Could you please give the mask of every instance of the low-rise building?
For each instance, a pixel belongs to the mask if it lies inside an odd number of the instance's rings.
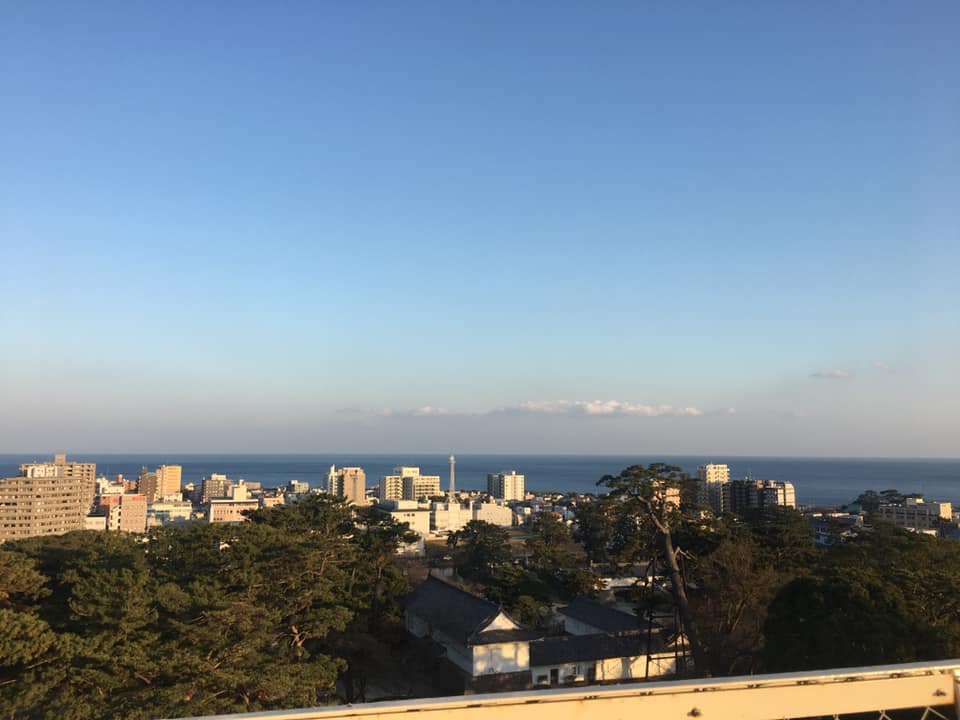
[[[422,537],[430,533],[431,527],[431,511],[429,507],[419,505],[416,501],[406,500],[393,500],[380,503],[377,508],[398,523],[407,523],[411,531],[415,532]]]
[[[260,507],[260,501],[252,496],[242,479],[237,485],[229,488],[229,498],[211,498],[207,505],[206,520],[211,523],[226,522],[241,522],[246,520],[245,512],[255,510]]]
[[[878,508],[876,514],[877,519],[894,524],[898,527],[919,531],[924,530],[937,530],[942,525],[952,522],[952,505],[948,502],[940,502],[926,501],[921,497],[907,497],[902,504],[881,504]]]
[[[191,521],[193,515],[193,505],[189,502],[174,498],[168,498],[148,505],[147,512],[147,522],[149,527],[172,524],[180,524]]]
[[[638,617],[634,614],[629,614],[585,597],[579,597],[557,610],[561,618],[565,632],[574,635],[614,634],[636,632],[641,629]]]
[[[509,507],[495,503],[489,503],[477,502],[472,505],[471,512],[471,520],[482,521],[495,525],[508,527],[513,525],[513,511]]]
[[[457,501],[453,502],[432,503],[430,507],[430,527],[432,532],[441,534],[455,532],[463,528],[471,518],[470,510],[465,508]]]
[[[660,629],[650,633],[638,632],[617,635],[603,634],[547,637],[530,642],[530,658],[532,685],[537,686],[582,683],[618,682],[659,678],[676,674],[678,664],[686,660],[685,655],[672,639],[666,641]]]
[[[419,638],[429,638],[443,646],[447,659],[462,672],[467,690],[502,689],[523,689],[529,685],[530,671],[529,645],[532,639],[539,637],[539,633],[522,627],[506,614],[501,607],[489,601],[466,592],[430,575],[407,599],[405,605],[405,619],[408,632]]]

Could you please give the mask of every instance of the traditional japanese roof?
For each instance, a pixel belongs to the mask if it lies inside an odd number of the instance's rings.
[[[618,633],[636,631],[640,629],[638,618],[634,615],[622,612],[611,607],[603,605],[585,597],[575,598],[569,605],[559,609],[559,613],[595,628],[599,631],[606,633]]]
[[[544,638],[530,643],[530,666],[546,666],[564,663],[586,662],[605,659],[636,657],[648,654],[648,636],[645,631],[618,635],[599,634],[574,636],[570,635]],[[663,638],[656,631],[649,636],[649,653],[657,653],[663,649]]]
[[[473,645],[526,640],[540,636],[535,632],[520,627],[506,615],[498,605],[460,589],[431,575],[406,598],[405,607],[407,611],[427,621],[432,628],[465,645]],[[503,612],[509,628],[499,628],[483,631]]]

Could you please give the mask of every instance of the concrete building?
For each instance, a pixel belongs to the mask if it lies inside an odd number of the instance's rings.
[[[21,475],[26,477],[55,476],[67,479],[77,479],[81,482],[83,489],[83,501],[86,506],[85,513],[90,511],[93,507],[96,490],[96,464],[67,461],[65,454],[55,454],[53,462],[26,463],[20,466]]]
[[[940,529],[941,524],[952,522],[952,505],[948,502],[940,502],[926,501],[921,497],[907,497],[902,504],[881,504],[878,508],[876,515],[877,519],[890,523],[902,528],[919,531]]]
[[[84,529],[86,516],[90,508],[87,502],[89,488],[94,487],[95,479],[88,484],[85,475],[78,473],[71,476],[64,476],[61,469],[38,468],[31,465],[21,466],[21,476],[0,479],[0,542],[36,536],[59,534],[71,531]]]
[[[107,516],[102,514],[96,514],[94,515],[87,515],[84,519],[84,529],[94,531],[105,532],[107,529]]]
[[[471,512],[471,519],[474,520],[487,522],[494,525],[509,527],[513,525],[513,511],[508,507],[500,504],[492,503],[485,503],[477,502],[472,505]]]
[[[147,510],[147,521],[148,527],[160,526],[171,524],[180,524],[188,522],[193,519],[193,504],[187,501],[168,499],[149,504]]]
[[[378,505],[378,509],[389,516],[398,523],[407,523],[412,531],[422,536],[429,534],[431,529],[431,508],[421,506],[415,501],[401,499],[384,501]]]
[[[406,500],[417,500],[441,495],[440,486],[440,477],[436,475],[421,475],[419,467],[400,466],[394,469],[394,474],[380,477],[379,499],[383,501],[401,499]]]
[[[308,482],[292,479],[287,483],[286,490],[287,494],[292,495],[305,495],[309,493],[310,487]]]
[[[101,476],[96,479],[96,497],[125,494],[125,485],[121,482],[111,482],[108,478]]]
[[[724,503],[725,493],[724,489],[729,480],[729,467],[725,464],[707,464],[697,467],[697,504],[710,507],[718,515],[727,510]]]
[[[107,531],[138,533],[145,533],[147,523],[147,498],[143,495],[124,494],[102,497],[99,505],[100,511],[106,515],[106,527]]]
[[[159,480],[156,472],[143,467],[138,477],[137,484],[137,492],[146,498],[148,503],[152,503],[159,499],[160,495],[160,489]]]
[[[470,508],[465,508],[458,502],[448,502],[435,502],[430,505],[430,527],[432,532],[441,534],[458,531],[464,527],[471,518]]]
[[[743,513],[755,509],[760,509],[778,506],[796,508],[796,497],[793,483],[767,480],[739,479],[728,482],[724,486],[724,506],[726,510],[736,513]]]
[[[158,498],[164,498],[175,495],[180,495],[181,491],[182,475],[182,466],[178,465],[162,465],[155,470],[158,483]]]
[[[366,505],[366,478],[365,471],[360,467],[345,467],[338,469],[332,464],[328,476],[327,492],[332,495],[343,498],[356,505]]]
[[[525,494],[525,476],[514,471],[508,473],[504,472],[487,474],[487,492],[494,498],[506,501],[520,501],[524,500]]]
[[[214,473],[209,476],[202,479],[202,483],[200,497],[200,503],[205,504],[214,498],[225,498],[233,484],[225,474],[220,474]]]
[[[229,488],[229,496],[225,498],[211,498],[207,505],[206,520],[211,523],[224,522],[241,522],[246,520],[244,512],[258,509],[260,505],[259,499],[252,497],[249,490],[242,479],[237,485]]]

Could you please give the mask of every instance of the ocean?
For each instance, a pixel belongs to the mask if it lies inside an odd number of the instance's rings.
[[[486,473],[514,470],[525,475],[528,491],[597,492],[596,482],[606,474],[615,474],[627,466],[664,460],[694,475],[697,466],[710,461],[729,464],[732,478],[747,477],[793,482],[799,504],[838,506],[852,501],[864,490],[898,489],[902,492],[919,492],[929,500],[948,501],[960,506],[960,459],[865,459],[692,456],[672,457],[580,455],[457,455],[456,482],[458,489],[486,489]],[[444,489],[448,482],[448,456],[435,454],[404,455],[342,454],[80,454],[67,456],[71,460],[97,463],[97,473],[113,477],[119,473],[130,479],[136,478],[142,466],[152,469],[162,464],[182,464],[184,482],[197,482],[210,473],[225,473],[231,478],[259,482],[265,487],[277,487],[295,479],[307,482],[313,487],[323,487],[330,464],[360,466],[366,471],[368,488],[398,465],[419,466],[424,474],[440,474]],[[0,478],[17,474],[21,462],[52,460],[52,456],[0,454]]]

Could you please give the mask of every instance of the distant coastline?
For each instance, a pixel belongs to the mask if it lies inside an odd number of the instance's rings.
[[[866,489],[882,490],[892,488],[911,493],[922,493],[929,499],[960,503],[960,459],[936,459],[796,458],[755,456],[691,455],[687,456],[519,454],[457,454],[457,487],[464,490],[485,488],[486,473],[515,469],[525,474],[527,489],[536,492],[598,492],[597,481],[606,474],[615,474],[629,465],[662,461],[675,464],[692,474],[699,463],[720,462],[730,465],[731,476],[788,481],[795,485],[799,504],[837,506],[850,502]],[[197,482],[214,471],[271,487],[283,486],[291,479],[306,481],[313,487],[324,486],[329,465],[360,465],[366,470],[368,487],[399,464],[420,466],[425,473],[439,474],[446,483],[449,454],[392,454],[302,453],[222,454],[166,453],[101,454],[69,453],[72,459],[97,463],[97,472],[112,477],[119,473],[133,480],[142,466],[152,467],[174,463],[183,465],[183,482]],[[20,463],[45,458],[57,449],[39,453],[0,454],[0,478],[16,474]]]

